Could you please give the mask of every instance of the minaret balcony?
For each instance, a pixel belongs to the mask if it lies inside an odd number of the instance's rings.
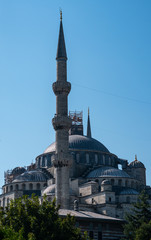
[[[52,123],[55,130],[59,130],[63,129],[65,130],[69,130],[72,124],[72,121],[70,117],[66,116],[62,116],[54,115],[56,116],[52,119]]]
[[[58,153],[57,153],[51,156],[51,161],[55,168],[56,167],[62,167],[69,166],[69,168],[72,164],[73,159],[71,154],[69,153],[60,152]]]
[[[56,96],[57,95],[62,94],[63,93],[67,95],[68,95],[71,89],[71,84],[72,83],[68,82],[56,81],[58,82],[54,82],[52,85],[53,90]]]

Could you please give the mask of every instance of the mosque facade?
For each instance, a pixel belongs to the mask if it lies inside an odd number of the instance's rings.
[[[131,211],[132,203],[136,202],[139,194],[144,189],[151,200],[151,188],[146,185],[146,170],[144,164],[138,160],[136,155],[134,161],[130,162],[120,158],[110,151],[100,142],[92,137],[91,131],[90,116],[88,111],[87,131],[87,135],[83,135],[83,116],[82,112],[68,112],[68,94],[70,93],[71,85],[67,80],[67,57],[63,30],[62,15],[60,21],[60,25],[58,45],[56,58],[57,64],[57,80],[53,84],[53,91],[56,96],[56,112],[52,122],[56,135],[56,140],[46,148],[42,154],[36,157],[35,162],[26,168],[22,167],[15,167],[13,170],[5,172],[4,184],[2,188],[3,192],[0,196],[0,206],[4,207],[8,205],[11,199],[17,198],[23,195],[27,195],[31,196],[34,193],[39,196],[40,202],[45,194],[50,202],[55,198],[60,207],[60,215],[64,216],[69,213],[79,219],[78,224],[82,221],[85,230],[89,229],[90,234],[95,239],[111,239],[107,237],[112,231],[112,239],[116,239],[120,239],[122,235],[121,225],[123,222],[126,212]],[[96,225],[95,235],[92,234]],[[85,213],[88,217],[87,219]]]

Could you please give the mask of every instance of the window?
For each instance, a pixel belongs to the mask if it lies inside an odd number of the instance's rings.
[[[7,207],[9,203],[9,198],[7,198]]]
[[[40,190],[40,183],[37,183],[37,190]]]
[[[105,165],[105,155],[103,155],[103,165]]]
[[[111,197],[109,197],[109,202],[111,202]]]
[[[33,184],[31,182],[29,185],[29,190],[32,190],[33,188]]]
[[[86,154],[86,163],[89,164],[89,154]]]
[[[5,206],[5,198],[3,198],[3,209]]]
[[[16,184],[15,189],[17,192],[19,188],[18,184]]]
[[[8,185],[6,188],[6,194],[8,191]]]
[[[111,165],[111,158],[109,156],[109,165]]]
[[[98,154],[95,154],[95,164],[98,164]]]
[[[118,181],[118,185],[121,186],[122,186],[122,180],[120,178]]]
[[[80,160],[80,154],[78,152],[76,155],[76,160],[78,164]]]
[[[111,185],[114,185],[114,179],[111,179]]]
[[[25,190],[26,189],[26,185],[24,184],[22,184],[22,190]]]
[[[11,184],[10,189],[10,191],[13,191],[13,186]]]

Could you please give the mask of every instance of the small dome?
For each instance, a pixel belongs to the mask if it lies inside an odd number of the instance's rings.
[[[109,151],[103,144],[96,140],[92,138],[86,137],[88,136],[76,135],[70,135],[69,138],[69,151],[70,149],[73,150],[84,150],[99,151],[107,153],[109,153]],[[56,151],[55,150],[55,143],[52,143],[44,152],[44,153],[48,153]]]
[[[13,181],[14,182],[22,182],[27,181],[31,182],[29,181],[34,182],[45,182],[47,181],[47,177],[42,171],[38,170],[34,170],[32,171],[27,171],[16,177]]]
[[[127,188],[125,189],[124,189],[118,194],[123,195],[138,195],[139,194],[135,189]]]
[[[21,167],[17,167],[12,170],[12,174],[16,175],[17,174],[21,174],[25,172],[27,170],[25,168]]]
[[[129,167],[134,168],[145,168],[144,164],[136,159],[137,160],[132,161],[129,165]]]
[[[111,185],[110,181],[109,180],[106,180],[102,181],[101,185]]]
[[[101,167],[93,170],[89,173],[88,174],[86,177],[87,178],[91,178],[106,177],[115,177],[130,178],[130,177],[125,171],[112,167]]]

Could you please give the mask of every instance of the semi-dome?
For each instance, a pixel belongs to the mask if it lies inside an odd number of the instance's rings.
[[[88,136],[76,135],[70,135],[69,138],[69,149],[74,150],[84,150],[99,151],[107,153],[109,153],[109,150],[101,143],[95,139],[87,137]],[[45,155],[47,153],[54,152],[55,150],[55,142],[48,146],[48,148],[44,151]]]
[[[26,181],[24,182],[28,181],[31,182],[29,181],[36,182],[45,182],[47,181],[47,177],[42,171],[38,170],[34,170],[32,171],[27,171],[16,177],[13,181],[14,182],[22,182]]]
[[[96,169],[95,169],[88,173],[89,174],[85,177],[87,178],[91,178],[106,177],[115,177],[130,178],[130,177],[125,171],[112,167],[101,167]]]
[[[54,195],[55,194],[55,190],[56,186],[57,185],[53,184],[47,187],[43,190],[42,195],[43,197],[46,193],[46,195]],[[75,194],[71,188],[69,189],[70,195]]]
[[[53,194],[54,196],[55,192],[55,184],[53,184],[45,188],[42,194],[44,197],[45,193],[47,195],[52,195]]]
[[[129,165],[129,167],[134,168],[145,168],[144,164],[141,162],[137,160],[132,161]]]

